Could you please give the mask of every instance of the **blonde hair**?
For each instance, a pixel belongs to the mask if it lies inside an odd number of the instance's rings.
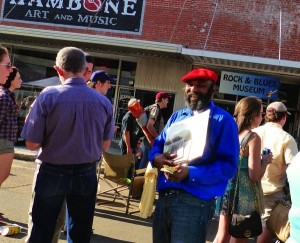
[[[86,85],[91,88],[95,88],[95,83],[89,80],[89,81],[86,82]]]

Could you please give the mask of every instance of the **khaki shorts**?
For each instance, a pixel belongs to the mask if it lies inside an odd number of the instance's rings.
[[[276,204],[276,202],[284,197],[285,195],[282,188],[282,190],[281,191],[268,195],[264,195],[264,206],[265,206],[263,215],[262,216],[262,222],[264,227],[266,226],[266,222],[267,220],[270,216],[272,210]]]
[[[11,141],[3,139],[0,139],[0,154],[13,153],[14,153],[14,143]]]

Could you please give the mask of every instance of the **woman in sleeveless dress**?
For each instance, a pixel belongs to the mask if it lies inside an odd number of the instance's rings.
[[[237,103],[234,114],[234,117],[238,127],[240,144],[244,144],[240,151],[240,159],[239,157],[240,169],[239,175],[240,181],[238,195],[239,195],[238,208],[238,212],[241,214],[250,214],[253,210],[257,210],[261,215],[263,206],[261,185],[260,180],[262,177],[268,164],[272,159],[272,154],[265,155],[261,155],[261,139],[257,134],[251,131],[251,129],[258,127],[262,120],[263,110],[262,101],[256,97],[250,96],[242,99]],[[226,191],[221,201],[221,211],[219,221],[219,225],[217,234],[214,240],[214,243],[221,243],[234,242],[238,243],[247,242],[247,238],[235,238],[229,235],[228,230],[230,222],[229,216],[233,205],[233,198],[235,187],[236,176],[229,183],[226,189]]]

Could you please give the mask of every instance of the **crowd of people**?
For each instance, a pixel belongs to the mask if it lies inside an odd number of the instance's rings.
[[[268,104],[265,112],[262,100],[252,95],[239,100],[232,115],[215,104],[213,98],[218,80],[218,74],[212,70],[199,68],[187,73],[181,80],[184,86],[186,108],[174,112],[168,120],[164,121],[161,110],[166,108],[171,97],[165,92],[157,92],[154,104],[145,108],[148,120],[142,128],[134,115],[129,110],[122,119],[120,149],[123,154],[135,154],[137,158],[136,168],[145,168],[149,162],[160,171],[157,181],[158,198],[153,216],[152,238],[154,242],[206,242],[207,230],[215,212],[217,196],[221,198],[219,224],[214,243],[225,242],[247,242],[247,238],[234,238],[229,231],[233,209],[237,209],[240,214],[249,214],[255,209],[261,217],[263,233],[256,238],[258,243],[269,243],[275,236],[268,230],[266,223],[277,201],[286,195],[289,182],[292,202],[291,216],[291,235],[289,242],[297,242],[300,233],[299,224],[294,223],[299,217],[300,207],[298,198],[295,194],[298,190],[299,178],[295,172],[299,167],[300,160],[296,140],[283,129],[289,113],[285,105],[278,101]],[[25,242],[58,242],[60,231],[66,224],[67,242],[90,242],[94,213],[97,188],[96,170],[103,150],[108,150],[116,129],[113,117],[113,108],[110,100],[105,97],[114,80],[104,69],[93,72],[94,62],[90,55],[75,47],[65,47],[58,51],[54,67],[62,84],[45,88],[37,97],[31,107],[21,134],[29,150],[39,150],[36,160],[36,168],[33,180],[33,188],[29,211],[28,235]],[[0,45],[0,186],[9,176],[14,154],[14,144],[17,138],[17,123],[18,107],[12,91],[21,87],[22,81],[18,69],[12,65],[8,50]],[[206,130],[205,137],[193,137],[194,129]],[[152,145],[146,138],[145,129],[155,139]],[[269,148],[271,153],[262,153],[263,148]],[[170,140],[173,132],[176,136],[174,140]],[[238,193],[238,207],[235,199]],[[267,123],[262,125],[263,117]],[[189,124],[197,124],[196,128]],[[181,156],[186,159],[180,161]]]

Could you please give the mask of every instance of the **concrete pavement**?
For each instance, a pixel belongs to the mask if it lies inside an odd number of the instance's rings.
[[[38,152],[39,151],[31,151],[27,149],[24,143],[25,142],[19,141],[15,147],[15,154],[14,158],[18,160],[30,161],[34,161]],[[109,149],[109,152],[116,154],[120,154],[121,152],[121,151],[118,144],[119,142],[119,140],[113,140]]]
[[[26,236],[27,226],[27,215],[29,206],[33,176],[35,165],[34,160],[38,151],[28,151],[24,145],[20,145],[15,147],[15,159],[12,168],[10,177],[5,181],[0,189],[0,215],[9,223],[16,223],[24,228],[20,234],[10,237],[6,237],[0,236],[0,242],[24,242]],[[113,194],[108,194],[99,198],[100,205],[96,205],[93,229],[94,233],[90,243],[102,242],[106,243],[129,242],[139,242],[148,243],[152,242],[152,233],[151,224],[152,218],[146,219],[140,218],[137,213],[125,215],[125,206],[119,198],[113,203],[106,203],[112,200]],[[218,221],[214,218],[208,233],[207,242],[212,242],[216,233]],[[138,211],[139,200],[131,200],[130,212],[134,212]],[[118,145],[118,141],[113,141],[109,152],[116,153],[120,153]],[[62,233],[60,243],[67,241]],[[107,186],[102,183],[101,187]]]
[[[144,219],[139,217],[137,213],[125,215],[125,205],[118,199],[113,203],[106,203],[112,200],[112,193],[99,198],[98,202],[105,203],[105,204],[96,205],[93,229],[94,233],[91,240],[91,243],[102,242],[106,243],[129,242],[137,242],[148,243],[152,242],[152,233],[151,224],[152,218]],[[24,242],[27,230],[27,216],[31,193],[31,189],[35,163],[18,160],[14,160],[10,177],[5,181],[0,189],[0,212],[5,221],[9,223],[15,223],[23,227],[22,231],[20,234],[9,237],[0,236],[0,242]],[[217,221],[214,219],[209,231],[207,242],[212,242],[217,228]],[[138,211],[139,200],[131,200],[130,212]],[[62,233],[60,243],[66,242],[64,235]],[[102,182],[101,186],[106,186]]]
[[[145,219],[138,217],[138,214],[126,215],[125,212],[125,206],[118,198],[116,202],[98,205],[96,207],[93,228],[95,230],[90,243],[103,242],[147,242],[145,243],[152,242],[151,235],[151,219]],[[24,228],[20,234],[9,237],[0,236],[0,242],[24,242],[27,230],[27,214],[29,206],[31,193],[31,188],[35,164],[36,163],[27,162],[18,160],[14,160],[10,177],[5,181],[0,189],[0,212],[5,222],[18,224]],[[96,201],[101,203],[111,201],[112,195],[108,194]],[[132,199],[130,209],[132,211],[138,211],[138,201]],[[60,242],[66,242],[64,234],[62,233]]]

